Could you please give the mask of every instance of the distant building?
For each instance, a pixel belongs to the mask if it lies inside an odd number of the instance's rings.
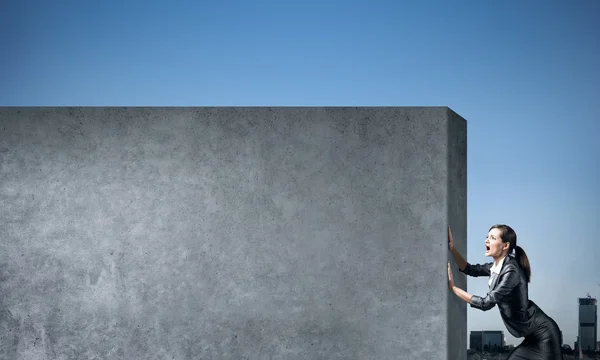
[[[597,300],[588,295],[588,298],[579,298],[579,315],[578,338],[577,345],[580,345],[583,351],[594,351],[597,346]]]
[[[481,351],[483,349],[488,349],[489,352],[494,349],[503,348],[505,347],[504,332],[502,331],[471,331],[470,336],[470,349],[475,350]]]

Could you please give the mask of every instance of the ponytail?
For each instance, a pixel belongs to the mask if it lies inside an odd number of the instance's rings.
[[[517,261],[521,267],[524,271],[526,276],[527,283],[529,283],[531,278],[531,270],[529,261],[527,256],[525,252],[521,247],[517,245],[515,249],[515,257]]]

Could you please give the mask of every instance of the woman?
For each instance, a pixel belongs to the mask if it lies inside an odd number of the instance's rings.
[[[533,302],[528,297],[528,285],[531,275],[531,271],[528,259],[523,249],[517,245],[517,237],[515,231],[507,225],[493,225],[489,231],[485,243],[485,255],[493,258],[493,262],[482,264],[472,265],[466,262],[455,248],[450,227],[448,229],[448,246],[461,272],[473,277],[489,276],[489,292],[484,298],[469,294],[455,285],[452,274],[450,263],[448,263],[448,272],[449,288],[460,298],[475,308],[486,311],[497,305],[504,323],[510,333],[517,338],[524,337],[524,341],[512,351],[507,360],[551,360],[562,359],[559,327],[554,320],[547,315]]]

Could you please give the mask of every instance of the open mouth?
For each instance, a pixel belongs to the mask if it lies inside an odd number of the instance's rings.
[[[488,246],[486,246],[486,251],[490,251],[490,247]]]

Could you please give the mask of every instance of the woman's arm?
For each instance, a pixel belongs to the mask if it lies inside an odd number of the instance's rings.
[[[479,264],[471,265],[462,257],[456,248],[452,248],[451,252],[461,272],[469,276],[477,277],[484,276],[490,276],[490,270],[493,263]]]
[[[469,276],[476,277],[486,276],[490,276],[490,270],[493,263],[491,261],[490,263],[482,264],[478,264],[472,265],[468,263],[466,263],[466,265],[464,269],[459,269],[461,272]]]
[[[451,252],[454,258],[456,263],[458,266],[460,271],[462,272],[466,267],[468,265],[466,261],[461,255],[456,248],[452,247]]]
[[[453,292],[463,300],[469,303],[471,307],[486,311],[493,308],[497,303],[508,299],[516,286],[518,286],[520,280],[518,270],[512,266],[507,266],[506,272],[501,275],[498,285],[483,298],[478,296],[469,294],[456,286],[452,287]]]
[[[459,268],[459,270],[467,275],[475,277],[482,276],[489,276],[492,263],[481,265],[480,264],[474,265],[470,265],[461,255],[455,247],[453,238],[452,233],[450,227],[448,227],[448,247],[453,256],[455,261]]]
[[[470,294],[456,286],[453,286],[452,290],[457,296],[466,302],[469,303],[471,302],[472,298],[473,295]]]

